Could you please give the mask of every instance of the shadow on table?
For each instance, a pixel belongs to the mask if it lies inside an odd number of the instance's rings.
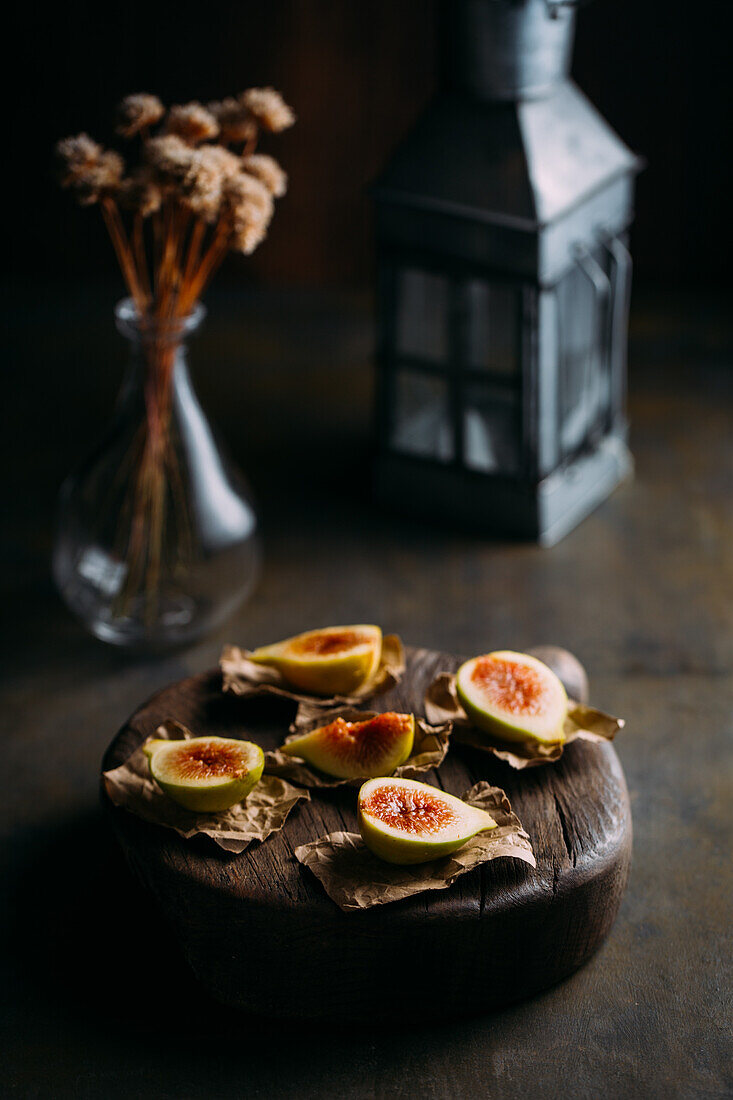
[[[12,999],[23,1008],[18,1023],[34,1026],[53,1020],[76,1034],[81,1027],[92,1041],[106,1035],[133,1045],[154,1035],[157,1041],[185,1046],[187,1029],[194,1025],[198,1039],[221,1037],[241,1040],[244,1028],[248,1036],[270,1036],[284,1023],[253,1017],[215,1002],[197,982],[158,908],[129,871],[100,811],[94,811],[36,836],[6,879],[13,912],[5,940],[10,949]],[[302,1049],[322,1039],[324,1024],[301,1022],[297,1026],[297,1046]],[[329,1036],[347,1039],[354,1025],[328,1023]],[[373,1031],[376,1039],[383,1029],[359,1024],[360,1036]],[[415,1029],[425,1031],[425,1021]]]
[[[15,868],[5,878],[11,903],[11,922],[4,938],[13,974],[7,988],[17,985],[16,1005],[25,1004],[39,1026],[47,1020],[62,1021],[65,1028],[88,1030],[92,1040],[105,1033],[134,1046],[137,1037],[153,1035],[166,1044],[185,1041],[181,1028],[195,1023],[197,1037],[235,1035],[272,1034],[273,1022],[254,1018],[214,1002],[196,980],[158,908],[130,872],[99,809],[36,835],[24,853],[16,853]]]
[[[153,903],[130,874],[99,809],[34,837],[26,859],[18,862],[10,889],[13,895],[13,925],[6,940],[19,967],[18,979],[43,1014],[72,1016],[96,1032],[108,1027],[129,1032],[148,1031],[154,1019],[156,1034],[174,1031],[181,1023],[181,1005],[195,1003],[201,1007],[207,996],[197,985]]]

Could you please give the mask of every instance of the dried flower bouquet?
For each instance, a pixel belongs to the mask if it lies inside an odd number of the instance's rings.
[[[288,177],[274,158],[256,151],[261,132],[277,133],[293,125],[295,115],[273,88],[254,88],[206,107],[196,102],[165,108],[156,95],[131,94],[119,105],[117,132],[125,139],[139,143],[139,164],[127,172],[122,156],[101,146],[84,133],[60,141],[57,146],[61,182],[83,206],[99,205],[136,313],[145,366],[145,416],[130,459],[129,503],[124,510],[130,522],[120,524],[118,555],[126,576],[117,598],[117,613],[124,615],[131,599],[143,595],[146,619],[154,620],[157,610],[166,525],[179,531],[176,553],[185,558],[185,500],[181,499],[175,518],[165,514],[180,497],[180,473],[170,431],[171,377],[186,321],[229,250],[251,254],[266,236],[276,200],[286,192]]]

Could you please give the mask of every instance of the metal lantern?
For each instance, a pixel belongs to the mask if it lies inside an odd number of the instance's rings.
[[[379,278],[379,324],[376,479],[378,496],[402,508],[498,534],[532,538],[547,546],[556,542],[602,500],[631,469],[625,418],[625,354],[631,269],[625,234],[632,219],[633,182],[640,163],[568,78],[575,12],[571,4],[540,0],[455,0],[448,6],[446,31],[448,84],[392,158],[375,188]]]

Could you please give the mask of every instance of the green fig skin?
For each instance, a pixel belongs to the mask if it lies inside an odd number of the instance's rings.
[[[554,690],[563,704],[557,715],[557,721],[552,722],[546,732],[524,728],[521,723],[521,718],[513,722],[510,718],[491,713],[477,704],[462,684],[462,673],[467,672],[478,658],[474,658],[466,662],[457,670],[455,681],[456,695],[467,716],[476,729],[500,741],[519,743],[534,743],[546,745],[562,744],[565,739],[564,722],[567,711],[567,698],[563,685],[551,670],[538,661],[521,654],[510,653],[506,655],[525,661],[533,661],[542,667],[544,675],[552,679]]]
[[[155,756],[160,747],[179,743],[165,740],[149,741],[144,747],[153,779],[169,798],[187,810],[197,813],[213,813],[222,812],[243,801],[251,792],[260,780],[264,769],[264,755],[260,747],[250,742],[234,742],[258,750],[254,754],[255,762],[243,776],[234,778],[229,782],[212,787],[197,786],[192,783],[168,781],[160,777],[155,766]]]
[[[375,675],[380,663],[382,648],[382,631],[372,623],[345,627],[329,627],[304,633],[271,645],[257,648],[247,655],[251,661],[277,670],[290,686],[302,691],[323,696],[338,695],[349,695],[358,690]],[[320,652],[319,643],[327,646],[330,638],[338,639],[342,635],[345,639],[345,647],[341,650]],[[350,634],[362,639],[350,649],[347,642]]]
[[[413,715],[399,715],[388,713],[360,723],[342,723],[344,727],[363,727],[368,737],[369,727],[383,719],[399,719],[402,730],[381,759],[359,759],[357,751],[341,759],[338,750],[339,735],[337,721],[289,741],[280,750],[289,755],[301,758],[324,774],[337,778],[352,779],[381,777],[390,775],[410,757],[414,742],[415,721]],[[348,737],[348,729],[344,728],[342,735]]]
[[[461,830],[460,836],[441,841],[424,839],[408,834],[401,837],[380,828],[373,817],[363,812],[362,805],[375,788],[375,780],[370,780],[360,788],[357,814],[360,833],[365,844],[375,856],[387,863],[404,866],[422,864],[442,858],[462,848],[469,840],[480,832],[492,830],[498,826],[495,820],[486,812],[470,806],[438,789],[415,781],[403,780],[398,782],[413,789],[419,788],[447,802],[457,810],[465,823],[465,830]]]

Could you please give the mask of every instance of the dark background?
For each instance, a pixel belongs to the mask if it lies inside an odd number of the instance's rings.
[[[251,85],[273,84],[298,111],[297,127],[268,144],[291,174],[291,193],[280,205],[267,243],[251,260],[229,259],[223,278],[318,286],[366,286],[371,274],[370,208],[366,187],[439,84],[440,0],[250,0],[210,5],[55,5],[26,28],[17,45],[28,64],[22,93],[13,100],[14,145],[27,171],[22,182],[24,215],[10,218],[14,278],[54,279],[114,275],[114,260],[95,211],[70,211],[71,199],[57,190],[52,175],[51,147],[59,137],[85,129],[101,142],[113,139],[113,107],[124,94],[144,90],[158,93],[166,103],[219,98]],[[640,179],[633,242],[637,284],[700,286],[730,281],[731,114],[729,40],[725,32],[727,3],[708,0],[693,5],[677,0],[595,0],[579,13],[573,74],[576,81],[629,146],[647,158],[649,167]]]

